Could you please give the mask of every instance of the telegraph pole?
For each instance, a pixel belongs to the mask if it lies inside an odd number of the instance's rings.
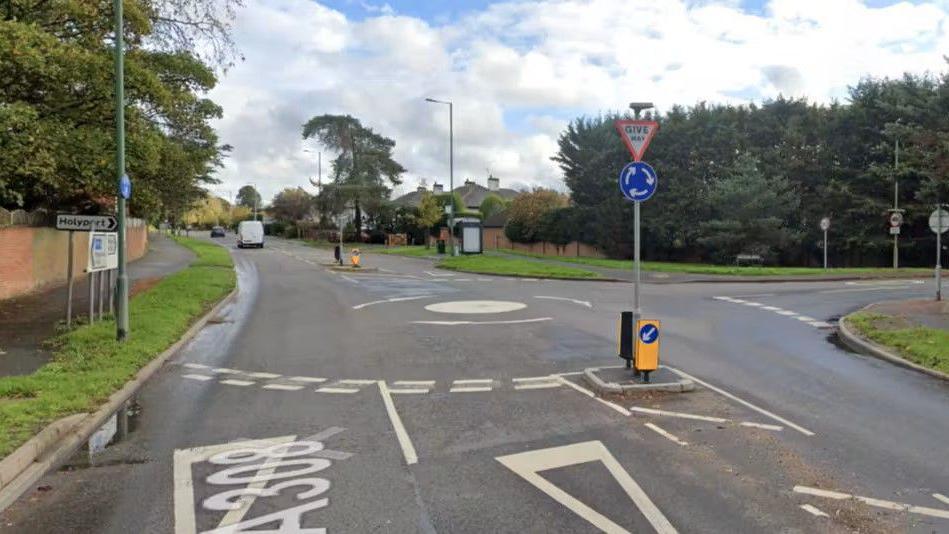
[[[116,286],[116,336],[119,341],[124,341],[129,333],[128,292],[126,221],[126,210],[125,185],[127,181],[125,165],[124,66],[123,0],[114,0],[115,48],[115,91],[116,149],[117,200],[118,238],[118,272]]]

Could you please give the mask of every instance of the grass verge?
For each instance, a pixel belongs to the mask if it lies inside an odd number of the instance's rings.
[[[819,268],[806,267],[744,266],[723,265],[677,262],[656,262],[646,261],[641,264],[644,271],[679,273],[725,275],[760,276],[789,276],[808,275],[812,276],[827,275],[913,275],[931,273],[931,268],[903,268],[895,270],[891,268],[834,268],[826,270]],[[506,254],[522,255],[530,257],[613,269],[632,270],[632,261],[589,257],[558,257],[508,250],[502,250]]]
[[[847,317],[848,325],[852,326],[859,334],[881,345],[885,346],[910,361],[949,374],[949,331],[921,326],[915,326],[900,318],[872,312],[857,312]]]
[[[176,241],[192,250],[198,256],[189,267],[164,278],[153,287],[131,299],[129,307],[130,336],[123,344],[115,341],[115,322],[110,319],[77,328],[52,339],[55,354],[54,359],[30,375],[0,378],[0,458],[5,457],[49,423],[71,414],[95,411],[113,393],[119,389],[142,367],[180,338],[195,321],[235,287],[236,277],[230,256],[226,248],[193,239],[178,237]]]
[[[467,256],[446,257],[438,262],[437,267],[451,270],[474,273],[541,278],[566,278],[595,279],[601,276],[597,273],[586,270],[530,260],[492,255],[473,255]]]
[[[425,246],[420,245],[416,246],[399,246],[382,249],[372,249],[372,252],[381,254],[396,255],[410,257],[424,257],[437,256],[437,251],[435,247],[426,248]]]

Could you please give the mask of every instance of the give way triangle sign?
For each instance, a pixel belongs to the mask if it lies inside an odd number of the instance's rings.
[[[657,122],[653,121],[637,120],[616,120],[614,124],[617,130],[632,156],[634,161],[641,161],[651,140],[658,130],[659,126]]]

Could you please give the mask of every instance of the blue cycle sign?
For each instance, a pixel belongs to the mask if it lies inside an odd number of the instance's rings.
[[[629,200],[639,202],[647,200],[653,196],[656,190],[658,183],[658,177],[655,170],[649,165],[643,162],[631,162],[624,167],[619,176],[619,186],[624,196]]]
[[[639,331],[639,337],[642,342],[646,344],[651,344],[658,340],[659,334],[659,330],[657,326],[653,324],[646,324],[641,327]]]

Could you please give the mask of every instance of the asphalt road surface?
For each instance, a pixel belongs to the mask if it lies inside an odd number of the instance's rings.
[[[234,250],[240,281],[240,297],[142,389],[134,433],[87,463],[80,456],[3,514],[0,532],[283,532],[760,532],[949,532],[949,386],[933,378],[844,350],[833,341],[836,318],[873,301],[931,295],[931,282],[892,281],[647,285],[642,292],[646,316],[662,320],[661,362],[697,379],[695,392],[603,399],[592,397],[579,373],[586,368],[617,366],[615,328],[619,311],[629,308],[633,286],[623,283],[549,281],[492,277],[435,270],[429,261],[365,254],[363,264],[380,270],[351,275],[326,269],[332,253],[272,238],[262,250]]]

